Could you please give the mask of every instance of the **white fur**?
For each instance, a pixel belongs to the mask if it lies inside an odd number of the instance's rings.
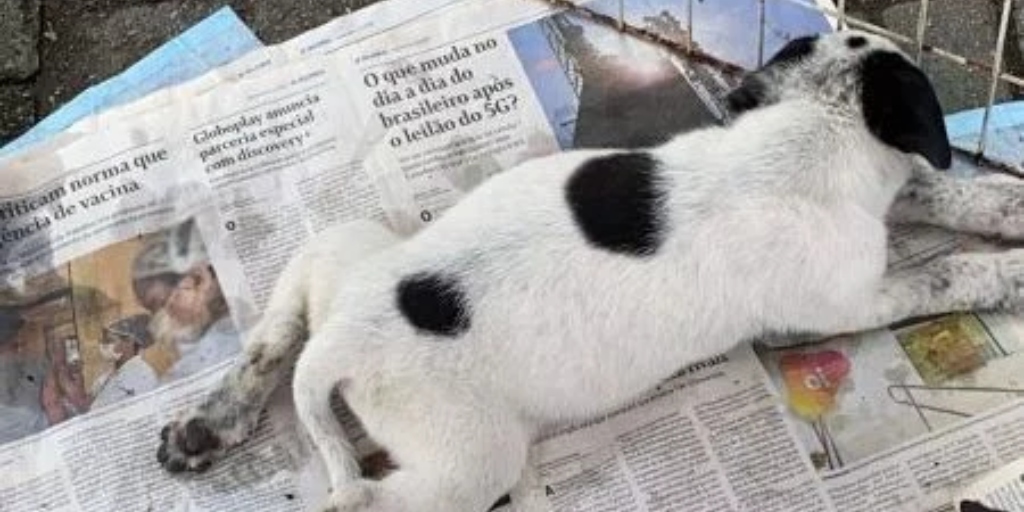
[[[255,373],[252,356],[276,344],[281,355],[298,352],[305,335],[270,335],[276,325],[292,325],[308,315],[309,338],[298,360],[293,388],[300,417],[328,466],[334,490],[329,510],[391,512],[482,512],[519,481],[525,469],[528,443],[539,428],[557,422],[587,418],[624,404],[686,364],[726,351],[739,342],[774,332],[834,333],[875,328],[908,316],[975,307],[1006,308],[1018,306],[1024,261],[1020,251],[952,257],[908,275],[886,275],[886,216],[897,193],[913,174],[925,172],[932,192],[962,185],[927,168],[923,159],[885,146],[867,130],[855,103],[844,103],[798,81],[775,104],[747,112],[731,124],[681,135],[650,151],[663,166],[667,237],[654,255],[636,258],[587,245],[567,207],[565,183],[584,162],[615,151],[573,151],[531,161],[487,181],[433,225],[408,240],[397,240],[378,227],[359,222],[323,233],[285,272],[257,337],[247,348],[247,358],[225,381],[223,396],[189,414],[214,426],[232,418],[224,401],[263,400],[282,372],[278,367]],[[471,307],[471,328],[453,338],[418,334],[396,308],[396,282],[421,271],[442,271],[459,279]],[[350,447],[328,408],[329,393],[337,385],[371,436],[388,450],[401,469],[379,482],[360,480]],[[825,37],[815,58],[831,64],[855,60],[838,35]],[[1019,207],[1014,228],[960,225],[1019,237],[1024,207]],[[866,36],[871,44],[858,52],[896,48],[881,38]],[[984,193],[1022,196],[1019,186]],[[190,468],[212,453],[187,454]]]

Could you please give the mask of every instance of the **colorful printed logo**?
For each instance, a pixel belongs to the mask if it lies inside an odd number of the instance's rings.
[[[835,397],[844,380],[850,372],[851,364],[845,355],[835,350],[826,350],[821,352],[801,353],[789,353],[780,358],[779,365],[788,393],[789,404],[795,413],[809,421],[816,421],[835,406]]]

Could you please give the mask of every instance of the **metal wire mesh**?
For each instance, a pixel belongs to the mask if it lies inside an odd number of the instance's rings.
[[[1024,88],[1024,78],[1005,72],[1004,59],[1013,0],[1002,0],[997,38],[989,60],[971,58],[927,42],[927,30],[929,18],[929,0],[919,0],[919,8],[915,34],[911,37],[849,15],[846,8],[846,0],[834,0],[835,9],[807,0],[756,0],[758,4],[758,43],[757,55],[759,64],[765,60],[765,40],[768,4],[772,2],[785,2],[807,9],[816,10],[835,19],[838,30],[857,29],[878,34],[910,46],[913,50],[912,54],[919,64],[926,53],[979,73],[989,75],[989,84],[976,151],[979,155],[983,154],[987,143],[992,111],[1000,84],[1004,83]],[[688,44],[692,43],[693,25],[693,0],[678,0],[686,4]],[[618,24],[621,29],[626,23],[624,17],[626,0],[618,0]]]

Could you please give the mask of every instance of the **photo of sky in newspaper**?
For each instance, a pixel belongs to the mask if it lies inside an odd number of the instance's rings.
[[[29,278],[23,288],[0,291],[0,445],[34,434],[71,418],[140,395],[230,358],[240,350],[240,339],[228,313],[227,304],[194,221],[189,220],[167,229],[134,237],[73,260],[49,272]]]
[[[1024,385],[1018,371],[1024,361],[1024,346],[1019,329],[1005,317],[991,315],[955,314],[907,324],[888,330],[852,337],[839,337],[821,345],[762,351],[760,358],[797,422],[800,435],[815,467],[823,471],[835,470],[1003,405],[1024,393]]]
[[[731,85],[719,73],[707,67],[670,58],[663,50],[605,27],[594,24],[571,13],[561,13],[512,30],[509,35],[562,149],[617,146],[638,147],[656,144],[672,134],[710,124],[721,117],[720,99]],[[699,47],[720,58],[749,68],[757,65],[757,33],[744,28],[757,25],[757,2],[705,2],[697,0],[693,4],[693,39]],[[785,2],[774,2],[766,12],[765,52],[768,56],[793,37],[830,30],[829,24],[820,13]],[[625,3],[625,20],[680,41],[688,40],[689,13],[685,2],[651,0]],[[615,14],[619,3],[613,0],[596,0],[585,5],[598,12]]]

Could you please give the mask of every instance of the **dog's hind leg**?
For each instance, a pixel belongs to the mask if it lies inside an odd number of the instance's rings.
[[[403,421],[399,420],[398,425],[404,425],[403,441],[394,443],[399,470],[381,482],[381,495],[385,504],[392,500],[403,504],[402,512],[470,512],[487,511],[500,498],[514,488],[523,475],[530,439],[530,431],[513,413],[497,405],[472,400],[450,400],[438,404],[427,400],[412,406]],[[367,509],[375,512],[394,512],[386,506]],[[390,415],[381,419],[387,421],[397,419]],[[419,430],[413,432],[414,424],[419,425]]]
[[[995,175],[972,178],[957,178],[934,170],[917,169],[912,177],[900,191],[889,213],[890,220],[897,223],[919,223],[933,225],[963,232],[1012,240],[1024,240],[1024,180],[1001,175]]]
[[[292,259],[280,276],[264,314],[254,329],[239,360],[216,387],[197,405],[163,428],[157,458],[161,465],[170,472],[203,471],[230,448],[244,442],[255,430],[261,413],[269,396],[294,364],[311,330],[315,329],[329,305],[331,292],[341,278],[340,273],[351,265],[395,243],[397,239],[380,225],[367,222],[356,222],[329,229]]]
[[[337,347],[318,346],[316,337],[302,356],[296,371],[296,402],[302,419],[331,473],[332,491],[326,512],[484,512],[514,487],[523,473],[530,439],[529,430],[510,407],[504,407],[489,395],[476,393],[442,375],[398,375],[374,369],[372,377],[342,383],[343,393],[351,409],[360,418],[372,439],[387,450],[398,469],[380,481],[352,479],[355,468],[352,453],[337,422],[330,413],[328,398],[331,378],[321,373],[331,365],[318,365],[328,354],[338,357]]]

